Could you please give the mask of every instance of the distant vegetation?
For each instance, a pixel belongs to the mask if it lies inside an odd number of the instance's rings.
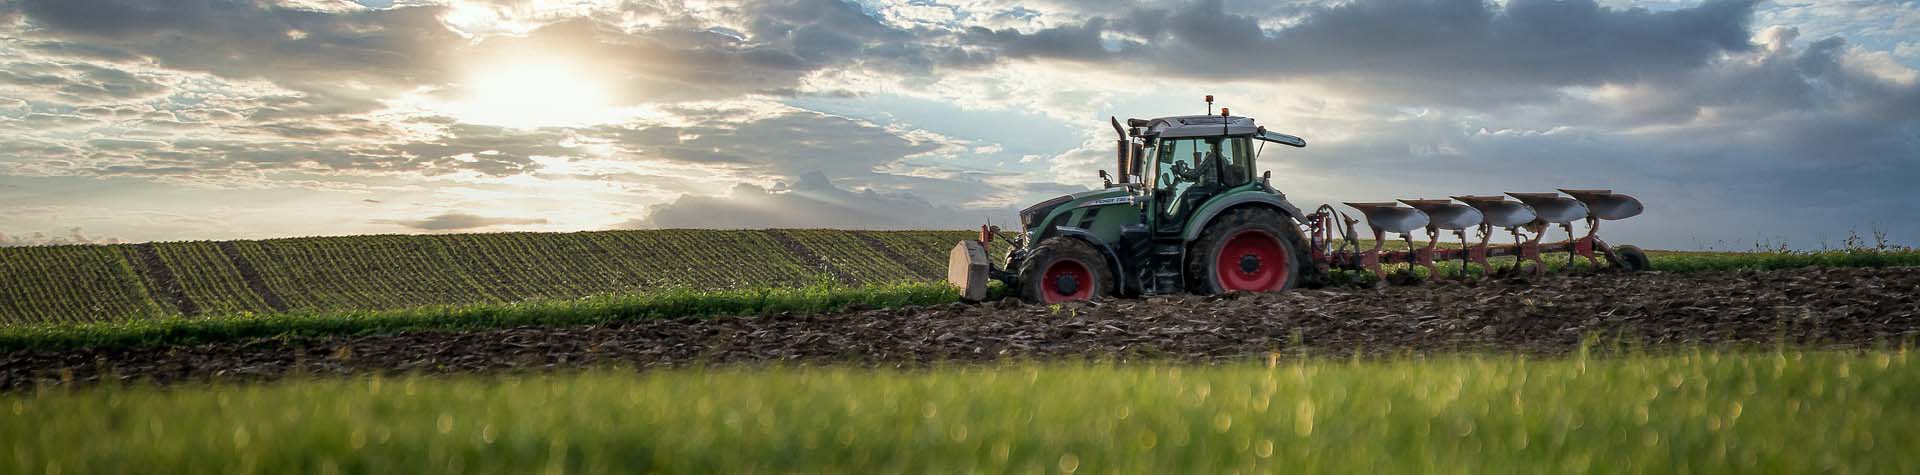
[[[1777,352],[1532,360],[1521,357],[1450,357],[1433,360],[1344,361],[1282,360],[1274,366],[1048,365],[1017,364],[914,370],[832,368],[694,369],[450,378],[408,376],[294,381],[277,384],[154,388],[109,386],[0,396],[0,440],[12,441],[0,457],[3,472],[504,473],[960,472],[965,473],[1538,473],[1542,472],[1913,473],[1920,470],[1920,409],[1909,396],[1920,392],[1920,372],[1905,349],[1847,353]]]
[[[844,287],[944,280],[947,252],[955,242],[976,236],[968,231],[718,230],[654,230],[597,232],[355,236],[238,241],[0,248],[0,323],[100,322],[137,320],[157,317],[390,310],[439,305],[496,304],[670,291],[702,291],[780,287],[808,287],[824,282]]]
[[[36,348],[107,347],[149,345],[184,345],[267,337],[353,335],[397,332],[406,330],[499,328],[526,325],[585,325],[659,318],[699,317],[723,315],[812,314],[856,307],[879,308],[955,303],[960,299],[955,289],[943,283],[907,282],[853,287],[826,284],[794,288],[735,289],[710,291],[668,290],[634,294],[500,304],[447,305],[376,311],[295,312],[270,314],[248,314],[195,318],[161,318],[103,322],[0,325],[0,351]]]

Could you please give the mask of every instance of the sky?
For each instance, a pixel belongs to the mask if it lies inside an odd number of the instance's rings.
[[[1258,162],[1296,205],[1603,187],[1640,197],[1646,214],[1603,226],[1609,241],[1670,249],[1839,246],[1850,234],[1920,245],[1920,1],[1353,0],[1349,1],[803,0],[0,0],[0,245],[264,238],[321,235],[678,228],[962,229],[1013,221],[1013,209],[1098,185],[1097,170],[1111,167],[1109,116],[1143,118],[1204,113],[1203,94],[1271,129],[1307,138],[1307,149],[1268,148]]]

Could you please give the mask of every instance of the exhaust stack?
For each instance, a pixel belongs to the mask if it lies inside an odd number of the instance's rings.
[[[1118,136],[1116,143],[1117,147],[1117,160],[1116,165],[1117,183],[1125,184],[1130,182],[1130,162],[1133,156],[1132,143],[1126,131],[1116,117],[1110,117],[1111,124]]]

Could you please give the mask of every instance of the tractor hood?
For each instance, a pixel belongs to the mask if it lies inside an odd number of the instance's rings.
[[[1043,224],[1046,219],[1056,212],[1069,210],[1082,207],[1132,204],[1132,198],[1124,187],[1089,190],[1061,196],[1041,202],[1020,211],[1018,216],[1025,230],[1034,230]]]

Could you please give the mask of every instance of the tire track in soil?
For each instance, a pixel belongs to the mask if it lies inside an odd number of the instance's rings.
[[[233,241],[222,241],[218,243],[219,249],[235,267],[250,290],[260,297],[274,312],[285,312],[290,308],[283,300],[268,287],[264,278],[254,266],[238,251],[237,247]]]
[[[741,365],[912,367],[1016,361],[1138,361],[1211,364],[1259,361],[1271,354],[1349,358],[1461,353],[1557,356],[1577,352],[1595,335],[1597,354],[1636,352],[1655,354],[1710,349],[1769,351],[1779,345],[1795,349],[1860,349],[1904,347],[1920,336],[1920,267],[1680,274],[1578,275],[1525,280],[1431,282],[1418,286],[1113,300],[1048,306],[1005,301],[989,304],[852,310],[828,314],[646,320],[587,326],[422,331],[381,335],[268,338],[186,346],[14,351],[0,354],[0,392],[26,391],[41,385],[150,381],[157,383],[273,380],[295,375],[304,377],[417,372],[432,374],[526,373],[610,366],[640,368],[722,364]]]
[[[132,246],[139,259],[137,264],[149,288],[162,292],[175,309],[185,316],[197,316],[201,314],[201,309],[186,293],[183,287],[158,253],[156,245],[150,243],[143,243]]]
[[[898,263],[912,272],[918,277],[924,279],[941,279],[945,277],[943,273],[936,269],[916,269],[909,258],[888,246],[882,241],[866,232],[860,231],[849,231],[853,235],[864,243],[869,248],[892,262]]]
[[[812,268],[823,270],[833,275],[839,283],[850,286],[858,284],[853,277],[816,253],[807,248],[784,230],[768,229],[763,231],[767,236],[786,248],[788,252],[800,258]]]

